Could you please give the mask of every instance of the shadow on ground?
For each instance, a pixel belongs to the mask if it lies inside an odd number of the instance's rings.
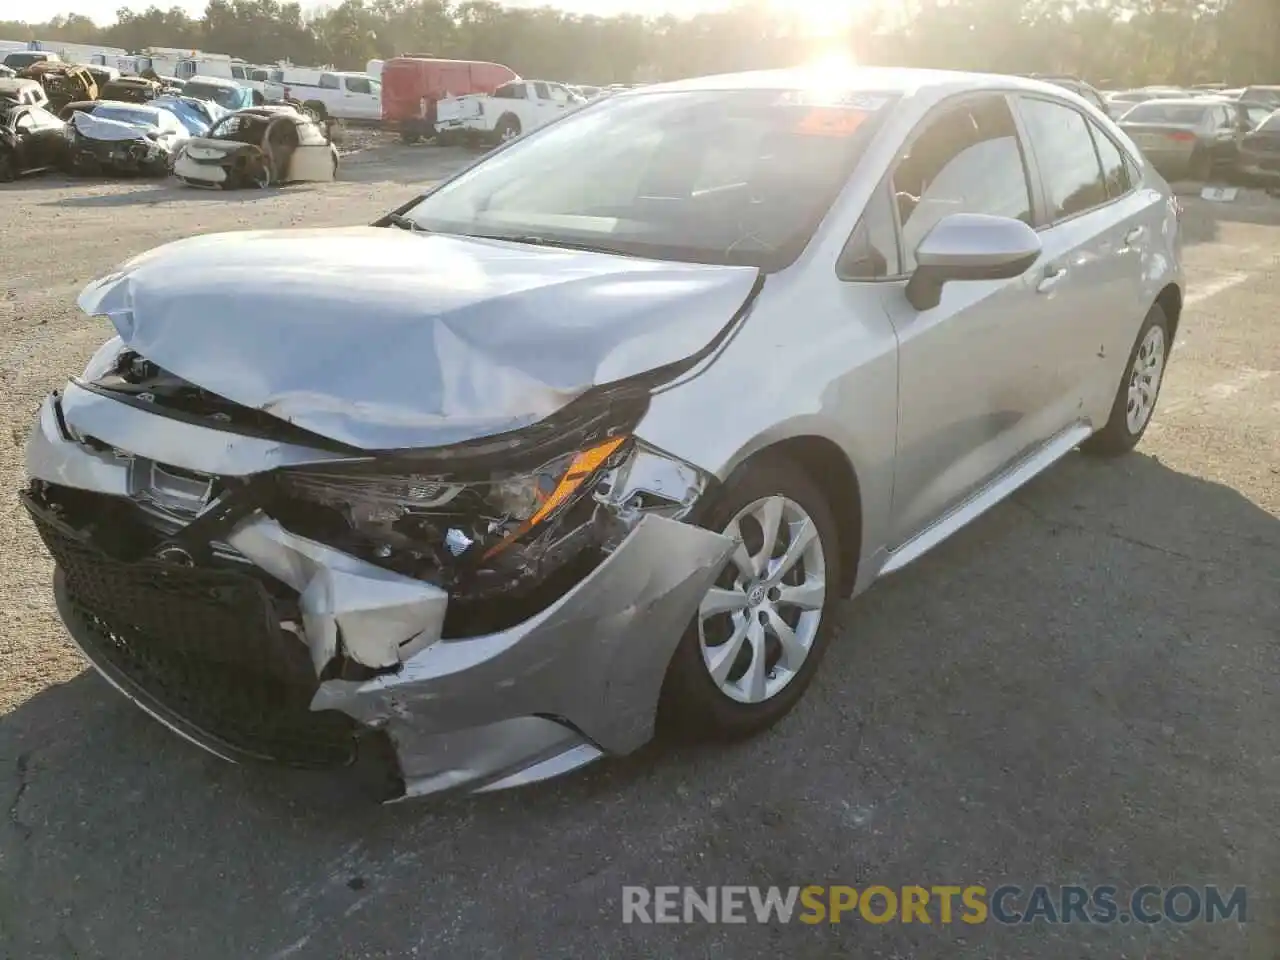
[[[89,674],[47,690],[0,720],[0,788],[7,797],[0,893],[0,954],[18,957],[168,957],[674,956],[913,956],[1070,958],[1092,954],[1273,960],[1280,938],[1280,844],[1273,817],[1280,804],[1276,629],[1280,622],[1280,521],[1226,487],[1174,472],[1148,456],[1135,455],[1106,465],[1075,455],[942,547],[843,610],[841,635],[802,706],[769,735],[721,749],[654,747],[564,780],[509,794],[374,806],[322,779],[223,764],[170,734]],[[885,925],[624,927],[620,921],[623,884],[834,883],[854,884],[1161,883],[1248,885],[1253,923],[1190,926],[1031,927]]]

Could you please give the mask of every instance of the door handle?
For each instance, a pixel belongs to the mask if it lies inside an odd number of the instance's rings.
[[[1046,267],[1042,278],[1036,288],[1036,293],[1050,293],[1067,274],[1067,269],[1058,265],[1051,264]]]
[[[1128,247],[1133,245],[1144,236],[1145,230],[1142,226],[1137,226],[1128,231],[1124,237],[1124,246]]]

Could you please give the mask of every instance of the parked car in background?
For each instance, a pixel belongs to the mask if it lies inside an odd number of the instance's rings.
[[[404,142],[413,143],[436,135],[437,105],[441,99],[471,94],[491,93],[505,83],[519,79],[509,67],[490,62],[445,60],[405,56],[387,61],[383,68],[382,123],[384,127],[399,132]]]
[[[191,137],[204,136],[215,123],[229,112],[214,101],[173,95],[165,95],[149,102],[148,105],[169,111],[182,123]]]
[[[12,78],[0,78],[0,103],[7,102],[27,106],[47,106],[49,98],[42,85],[36,81],[23,78],[16,77]]]
[[[41,106],[19,104],[13,101],[0,99],[0,182],[6,182],[27,174],[65,166],[68,152],[64,123],[53,114]]]
[[[1280,112],[1273,112],[1263,123],[1242,138],[1239,150],[1239,170],[1244,177],[1260,182],[1273,190],[1280,182]]]
[[[215,103],[225,111],[233,112],[261,104],[263,100],[262,95],[250,88],[232,80],[200,75],[196,75],[181,86],[181,96]]]
[[[159,81],[139,76],[122,76],[102,87],[99,94],[103,100],[142,104],[154,99],[164,93],[164,88]]]
[[[446,140],[457,137],[473,137],[484,142],[506,142],[555,119],[587,101],[573,92],[566,85],[550,81],[515,80],[498,87],[493,94],[473,94],[443,99],[438,102],[436,134]]]
[[[119,70],[113,67],[101,65],[83,65],[85,70],[88,71],[93,78],[100,92],[104,88],[106,84],[118,80],[122,74]]]
[[[24,70],[21,75],[37,82],[43,87],[48,98],[47,109],[55,112],[69,102],[96,99],[99,95],[99,89],[92,74],[82,67],[57,61],[42,61]]]
[[[189,136],[186,129],[173,113],[154,106],[115,101],[96,101],[91,103],[68,105],[68,137],[70,144],[70,162],[74,171],[81,173],[139,173],[150,176],[163,176],[169,173],[175,151]]]
[[[1160,87],[1149,87],[1111,93],[1104,98],[1107,113],[1114,119],[1118,119],[1134,106],[1140,103],[1158,99],[1186,99],[1189,95],[1187,91],[1180,88]]]
[[[381,83],[363,73],[335,71],[292,71],[285,69],[280,80],[269,80],[265,86],[265,98],[270,101],[298,100],[323,122],[329,119],[373,123],[382,118]]]
[[[312,118],[287,107],[264,106],[243,110],[224,117],[204,136],[189,140],[181,149],[174,165],[174,174],[188,184],[194,186],[230,188],[252,186],[262,187],[298,181],[327,182],[336,179],[340,155],[319,124]]]
[[[1244,88],[1240,95],[1241,99],[1270,105],[1274,109],[1280,109],[1280,86],[1264,85],[1254,85]]]
[[[28,440],[25,506],[55,562],[56,607],[75,643],[114,686],[162,722],[218,756],[340,768],[366,747],[395,797],[516,787],[640,748],[659,724],[705,739],[742,737],[773,726],[797,704],[821,668],[841,602],[909,564],[1073,451],[1118,456],[1139,444],[1156,404],[1184,302],[1179,209],[1168,186],[1105,116],[1059,88],[1023,78],[869,68],[844,74],[781,71],[689,81],[620,94],[516,140],[370,226],[193,236],[144,253],[87,286],[77,304],[85,317],[108,316],[118,332],[74,379],[44,400]]]
[[[1153,165],[1169,178],[1182,177],[1198,180],[1209,180],[1216,172],[1235,168],[1240,140],[1244,133],[1237,112],[1228,102],[1215,98],[1151,100],[1134,106],[1119,122],[1120,126],[1134,141]]]
[[[8,53],[3,60],[3,64],[17,72],[25,69],[38,62],[49,61],[61,62],[61,57],[55,52],[47,51],[25,50]]]

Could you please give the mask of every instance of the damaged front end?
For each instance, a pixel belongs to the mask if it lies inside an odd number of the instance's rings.
[[[592,389],[533,426],[441,447],[379,452],[357,449],[211,393],[156,365],[116,340],[99,352],[82,376],[45,401],[27,449],[29,485],[23,499],[56,563],[58,610],[79,647],[113,685],[176,731],[226,759],[264,759],[307,768],[351,764],[362,740],[391,746],[394,797],[453,789],[494,790],[563,773],[607,753],[627,753],[649,740],[666,665],[693,612],[735,544],[687,522],[712,480],[706,473],[647,446],[632,433],[647,408],[649,387],[638,379]]]

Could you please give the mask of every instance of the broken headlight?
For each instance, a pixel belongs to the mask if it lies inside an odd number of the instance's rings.
[[[555,539],[565,517],[593,486],[593,480],[619,462],[629,448],[629,437],[615,436],[551,458],[533,469],[489,470],[478,476],[401,473],[393,467],[377,473],[377,460],[343,473],[339,467],[282,472],[281,482],[288,501],[308,508],[300,520],[317,535],[341,542],[354,535],[377,559],[418,576],[438,576],[448,583],[464,573],[488,567],[529,567],[546,538]]]

